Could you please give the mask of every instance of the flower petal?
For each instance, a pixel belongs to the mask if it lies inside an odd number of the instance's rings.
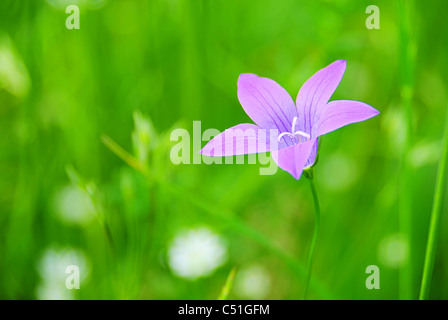
[[[311,140],[272,152],[272,156],[274,160],[280,168],[290,173],[294,178],[298,180],[302,174],[303,170],[307,164],[314,146],[318,139],[309,139]]]
[[[319,136],[335,130],[349,124],[366,120],[379,114],[379,111],[368,105],[362,102],[349,100],[336,100],[328,103],[320,113],[319,119],[317,125],[317,136]]]
[[[319,117],[320,112],[325,106],[339,84],[342,78],[346,68],[346,60],[338,60],[314,74],[301,88],[298,94],[296,101],[297,110],[299,115],[299,125],[303,131],[307,132],[313,137],[315,137],[316,131],[314,127],[314,123]]]
[[[311,166],[315,163],[318,151],[318,138],[315,138],[315,142],[310,153],[310,155],[307,162],[306,161],[305,167],[307,167]]]
[[[293,118],[297,116],[297,112],[293,100],[286,90],[273,80],[252,74],[241,74],[238,80],[238,97],[241,104],[245,111],[249,116],[260,128],[267,129],[277,129],[281,132],[290,132]]]
[[[206,145],[199,153],[209,156],[226,156],[239,155],[253,153],[269,152],[271,147],[269,141],[270,140],[269,131],[260,128],[253,124],[240,124],[226,130],[213,138]],[[273,147],[277,149],[277,144],[273,142]]]

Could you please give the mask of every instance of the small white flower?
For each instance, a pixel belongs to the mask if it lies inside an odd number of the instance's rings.
[[[227,257],[227,251],[223,239],[206,227],[192,229],[181,233],[175,237],[168,251],[168,263],[173,273],[179,277],[186,278],[191,280],[210,275],[215,269],[224,264]]]
[[[54,209],[56,214],[62,222],[69,224],[84,225],[91,221],[95,214],[94,206],[88,194],[80,188],[72,185],[68,185],[63,188],[56,194],[54,202]]]
[[[268,272],[262,267],[257,265],[253,265],[243,269],[237,274],[235,284],[235,290],[238,295],[243,298],[250,299],[262,299],[266,297],[269,293],[271,284],[271,280]]]
[[[38,299],[45,300],[70,300],[74,298],[73,291],[66,288],[66,280],[69,275],[66,272],[68,266],[74,265],[78,267],[80,271],[80,281],[85,280],[89,273],[89,269],[87,260],[82,252],[74,249],[47,249],[44,253],[37,266],[38,271],[41,277],[41,282],[36,289],[36,295]]]
[[[36,295],[39,300],[72,300],[74,299],[74,295],[72,290],[68,290],[65,286],[58,285],[55,283],[41,283],[36,289]]]

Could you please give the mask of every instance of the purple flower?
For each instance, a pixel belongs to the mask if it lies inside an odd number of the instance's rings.
[[[346,60],[338,60],[314,74],[302,87],[299,92],[295,104],[284,88],[271,79],[260,77],[254,74],[241,74],[238,80],[238,98],[244,110],[257,125],[244,123],[228,129],[212,139],[199,153],[209,156],[228,156],[262,152],[270,152],[278,166],[292,175],[295,179],[299,179],[303,170],[313,165],[317,155],[318,137],[349,124],[366,120],[378,114],[377,110],[363,102],[348,100],[337,100],[329,102],[330,98],[339,84],[346,69]]]

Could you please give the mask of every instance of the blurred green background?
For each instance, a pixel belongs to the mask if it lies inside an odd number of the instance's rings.
[[[238,123],[251,121],[238,103],[236,82],[240,73],[252,72],[276,80],[295,98],[301,85],[315,72],[337,59],[347,59],[347,71],[332,99],[350,99],[364,101],[379,110],[381,115],[363,123],[349,126],[323,137],[315,178],[322,209],[322,225],[315,256],[309,299],[414,299],[418,296],[447,100],[447,31],[444,25],[446,2],[341,0],[337,1],[259,0],[255,1],[203,0],[1,0],[0,13],[0,299],[216,299],[233,267],[236,273],[229,299],[299,299],[303,284],[306,258],[314,226],[313,202],[307,179],[297,181],[281,169],[273,176],[260,176],[259,165],[173,165],[170,160],[170,132],[175,128],[192,129],[192,121],[202,120],[202,129],[215,128],[222,130]],[[444,214],[430,297],[434,299],[448,299],[448,275],[447,218]],[[66,265],[77,264],[81,274],[80,290],[66,289]],[[68,30],[65,25],[67,5],[78,4],[80,11],[80,30]],[[366,6],[373,4],[380,7],[380,30],[366,29]],[[380,267],[380,290],[368,290],[365,284],[369,264]]]

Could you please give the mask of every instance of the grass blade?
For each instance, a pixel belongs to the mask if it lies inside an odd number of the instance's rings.
[[[444,131],[442,155],[440,160],[437,174],[437,178],[434,196],[427,244],[421,288],[419,299],[421,300],[425,300],[429,298],[430,287],[434,266],[437,242],[439,237],[440,229],[440,222],[444,195],[446,190],[446,173],[448,162],[448,109],[446,112],[446,118]]]
[[[223,287],[221,290],[219,297],[218,295],[218,300],[226,300],[233,286],[236,269],[234,268],[233,267],[229,274]]]

